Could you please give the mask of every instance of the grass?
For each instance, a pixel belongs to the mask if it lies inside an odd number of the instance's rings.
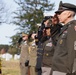
[[[2,60],[2,75],[20,75],[20,69],[19,64],[19,60],[12,60],[8,61]]]

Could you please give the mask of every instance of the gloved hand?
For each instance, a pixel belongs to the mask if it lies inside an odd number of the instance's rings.
[[[29,61],[28,59],[25,63],[25,66],[28,66],[29,65]]]
[[[35,72],[37,72],[41,70],[41,68],[39,68],[35,67]]]

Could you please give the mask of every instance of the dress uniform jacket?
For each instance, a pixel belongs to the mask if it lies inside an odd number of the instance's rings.
[[[20,61],[20,65],[21,75],[28,75],[28,66],[25,66],[25,64],[29,59],[29,47],[27,43],[27,41],[26,41],[22,43],[21,48]]]
[[[60,32],[62,27],[64,27],[59,23],[57,24],[52,26],[51,24],[51,33],[52,31],[51,35],[53,42],[54,45],[58,44],[57,43],[57,37]]]
[[[72,73],[73,71],[73,67],[75,58],[76,44],[76,21],[74,20],[71,21],[64,26],[61,31],[59,35],[59,40],[58,40],[54,55],[53,60],[53,67],[52,65],[53,71],[57,71],[67,73]]]
[[[36,66],[37,53],[37,47],[34,41],[32,42],[31,43],[29,49],[29,65],[32,66]]]
[[[54,52],[54,46],[52,42],[52,39],[51,38],[49,39],[43,43],[43,51],[44,49],[42,62],[42,67],[51,67],[52,63],[52,60]]]
[[[35,43],[35,41],[34,41],[32,42],[31,43],[29,49],[29,61],[30,71],[30,75],[36,75],[35,67],[36,67],[37,54],[37,47]]]
[[[24,42],[21,46],[21,50],[20,59],[20,63],[24,63],[24,65],[26,61],[29,60],[29,47],[27,43],[28,42]]]

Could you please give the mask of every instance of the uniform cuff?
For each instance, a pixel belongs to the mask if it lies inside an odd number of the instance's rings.
[[[66,75],[66,73],[57,71],[53,71],[53,74],[51,75]]]

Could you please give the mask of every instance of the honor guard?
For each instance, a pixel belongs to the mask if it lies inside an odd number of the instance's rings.
[[[37,60],[36,62],[37,58],[37,46],[35,42],[35,39],[36,33],[31,33],[29,39],[31,39],[30,45],[29,48],[29,61],[30,71],[30,75],[37,75],[36,71],[35,70],[36,64]]]
[[[20,61],[20,65],[21,75],[28,75],[28,70],[29,58],[29,51],[28,38],[28,34],[22,33],[22,41],[21,48]]]

